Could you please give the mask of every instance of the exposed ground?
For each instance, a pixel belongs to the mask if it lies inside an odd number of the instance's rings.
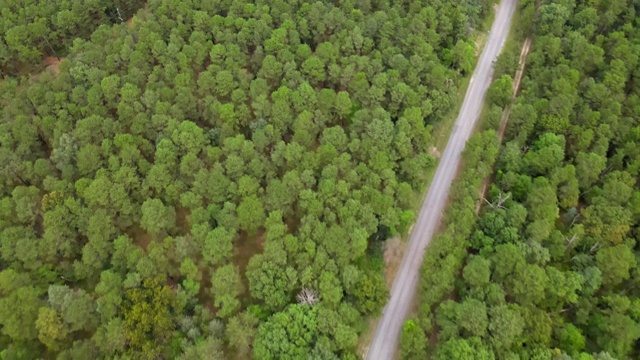
[[[429,154],[435,158],[438,159],[441,157],[441,152],[436,148],[438,147],[432,146],[429,150]]]
[[[190,212],[188,208],[182,207],[177,207],[175,208],[176,216],[176,224],[180,230],[181,234],[188,234],[190,231],[190,225],[188,219]]]
[[[241,277],[244,292],[240,295],[240,299],[242,302],[250,300],[249,285],[246,275],[246,269],[249,261],[254,255],[262,252],[264,247],[264,232],[261,232],[256,235],[249,235],[245,232],[241,232],[234,242],[234,251],[232,259],[232,263],[238,267]]]
[[[50,56],[51,57],[47,57],[43,60],[43,64],[46,65],[46,68],[54,73],[55,76],[59,75],[59,66],[60,62],[65,58],[54,57]]]
[[[154,238],[149,234],[137,224],[134,224],[127,229],[125,233],[133,240],[134,244],[140,247],[146,251],[148,246]]]
[[[385,282],[388,288],[390,289],[402,259],[406,250],[407,243],[402,240],[400,236],[396,236],[386,241],[384,247],[383,260],[384,258],[385,267],[384,271],[385,277]]]

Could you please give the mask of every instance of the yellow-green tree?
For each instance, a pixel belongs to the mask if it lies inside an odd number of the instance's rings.
[[[123,304],[124,331],[130,355],[143,359],[153,359],[163,355],[167,348],[167,343],[175,328],[173,314],[175,307],[175,294],[169,286],[161,284],[158,279],[146,279],[140,287],[130,289],[125,292],[125,300]]]

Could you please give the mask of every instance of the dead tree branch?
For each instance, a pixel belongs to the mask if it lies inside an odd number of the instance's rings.
[[[314,305],[315,304],[319,301],[319,297],[316,291],[306,288],[302,288],[300,292],[297,296],[297,299],[300,304]]]

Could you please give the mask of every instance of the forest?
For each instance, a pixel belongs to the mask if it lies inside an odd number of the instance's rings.
[[[477,51],[472,35],[492,13],[493,0],[349,0],[308,2],[297,0],[87,0],[0,0],[0,360],[179,359],[358,359],[358,339],[387,300],[381,253],[383,239],[407,232],[436,157],[430,150],[433,129],[452,110],[463,78],[472,72]],[[638,100],[631,73],[637,61],[637,24],[623,0],[610,5],[545,4],[525,94],[519,99],[509,143],[498,158],[503,170],[494,187],[512,195],[504,210],[484,212],[471,242],[466,272],[481,277],[470,288],[460,282],[460,299],[475,299],[470,304],[499,315],[520,333],[495,345],[499,351],[518,351],[525,319],[541,320],[536,344],[557,344],[568,354],[602,348],[617,356],[631,355],[640,304],[632,295],[636,268],[632,230],[640,214],[628,205],[640,203],[634,187],[637,165],[634,157]],[[442,349],[483,344],[487,326],[471,333],[455,326],[460,307],[454,300],[436,309],[425,297],[437,316]],[[433,315],[423,315],[417,339],[420,353]],[[496,271],[491,262],[496,255],[511,258],[514,266]],[[545,299],[550,276],[567,284]],[[534,286],[541,291],[521,305],[520,290]],[[572,227],[556,221],[558,210],[576,220]],[[553,312],[553,318],[523,316],[524,311]],[[531,142],[531,149],[522,160],[518,151]],[[630,330],[622,336],[614,330],[622,325]],[[528,282],[502,284],[503,278]],[[565,251],[564,237],[575,238]]]
[[[452,204],[446,216],[446,227],[426,253],[421,275],[419,311],[404,324],[401,341],[402,359],[614,360],[640,359],[640,185],[637,180],[640,170],[640,1],[615,0],[610,2],[573,0],[543,1],[521,0],[518,20],[515,25],[522,40],[530,34],[533,40],[519,94],[513,101],[500,90],[499,82],[510,82],[520,45],[515,53],[507,53],[497,62],[498,79],[490,89],[484,122],[486,129],[475,136],[465,150],[466,167],[450,194]],[[499,145],[495,131],[504,106],[511,107],[504,142]],[[484,199],[479,193],[484,177],[491,181]]]

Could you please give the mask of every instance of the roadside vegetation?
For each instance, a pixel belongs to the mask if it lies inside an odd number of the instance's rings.
[[[401,338],[403,359],[534,359],[583,360],[638,359],[640,332],[640,250],[638,244],[640,217],[639,154],[640,112],[640,75],[638,68],[640,45],[639,5],[624,0],[605,3],[565,0],[551,2],[541,1],[536,11],[535,1],[520,1],[520,41],[530,32],[533,38],[520,93],[511,104],[507,77],[498,76],[489,95],[487,120],[499,118],[504,106],[510,106],[510,117],[503,144],[498,147],[494,121],[470,141],[465,152],[465,169],[453,188],[445,228],[427,251],[422,272],[419,313],[405,324]],[[513,74],[517,66],[505,56],[498,64],[500,73]],[[492,173],[492,183],[483,199],[478,193],[480,181]],[[480,213],[476,216],[475,207],[482,202]]]

